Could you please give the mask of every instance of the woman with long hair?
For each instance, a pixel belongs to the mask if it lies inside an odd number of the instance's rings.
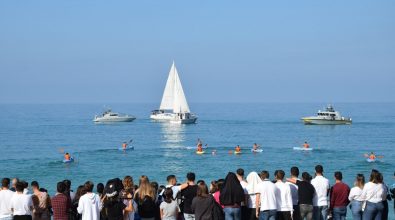
[[[71,208],[70,219],[73,220],[80,220],[82,219],[82,215],[78,213],[77,209],[79,202],[80,197],[84,195],[86,193],[85,188],[83,185],[79,185],[81,186],[78,186],[74,199],[72,202]]]
[[[382,183],[382,177],[378,170],[372,170],[369,182],[365,184],[362,193],[361,197],[363,201],[366,201],[366,206],[363,213],[363,220],[381,220],[383,215],[384,207],[383,201],[387,198],[387,192],[386,188]]]
[[[248,205],[247,203],[248,210],[247,212],[248,220],[257,220],[256,215],[256,193],[258,185],[259,184],[263,181],[261,179],[257,172],[252,172],[250,173],[249,173],[246,179],[248,184],[247,186],[248,196]]]
[[[200,183],[199,185],[198,183],[197,193],[196,197],[193,198],[191,207],[193,212],[195,215],[195,219],[202,220],[211,220],[212,218],[212,212],[213,197],[209,194],[207,186],[205,183]]]
[[[363,189],[365,184],[365,178],[363,174],[357,174],[354,184],[354,187],[350,190],[349,199],[352,213],[353,217],[354,220],[362,220],[362,213],[363,213],[362,209],[363,199],[361,198]]]
[[[233,172],[229,172],[225,179],[225,180],[224,186],[220,193],[220,202],[224,207],[225,216],[225,220],[240,220],[241,218],[241,202],[245,200],[244,190],[243,189],[237,177]]]
[[[124,188],[121,193],[121,196],[123,200],[123,203],[127,206],[124,211],[124,220],[134,220],[135,210],[136,207],[137,209],[137,204],[133,201],[134,187],[133,178],[130,176],[125,176],[122,182]]]
[[[178,206],[177,202],[173,199],[173,190],[170,188],[166,188],[163,194],[164,200],[160,205],[160,218],[163,220],[176,220],[178,215]]]
[[[139,187],[136,191],[135,196],[134,194],[134,199],[138,205],[138,213],[142,220],[154,220],[157,207],[155,203],[155,193],[153,188],[149,181],[148,177],[144,175],[140,177],[139,182]]]
[[[216,191],[212,194],[214,198],[215,201],[224,208],[225,207],[221,204],[220,199],[220,194],[222,189],[223,189],[225,181],[224,179],[218,179],[220,180],[216,181],[217,185],[217,187]]]

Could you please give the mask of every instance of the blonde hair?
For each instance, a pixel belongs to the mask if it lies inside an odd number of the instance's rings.
[[[124,187],[124,190],[131,193],[132,192],[134,188],[134,184],[133,179],[131,176],[125,176],[122,182]]]
[[[151,185],[147,176],[144,175],[140,177],[139,182],[138,195],[139,193],[139,199],[142,200],[147,196],[152,198],[153,200],[155,197],[154,189]]]

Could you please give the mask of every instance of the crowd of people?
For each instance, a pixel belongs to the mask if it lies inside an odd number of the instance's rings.
[[[367,182],[363,174],[357,174],[352,188],[342,181],[343,177],[340,171],[335,172],[333,176],[334,181],[332,187],[328,178],[324,177],[324,168],[320,165],[316,165],[314,178],[307,172],[303,172],[300,180],[298,167],[291,167],[289,179],[283,170],[276,170],[272,179],[268,171],[252,172],[245,177],[243,169],[239,169],[234,172],[229,172],[225,178],[212,181],[208,183],[202,180],[197,181],[194,172],[187,173],[185,183],[177,183],[176,175],[168,175],[167,180],[167,185],[160,185],[156,182],[152,181],[146,176],[141,176],[136,186],[131,176],[125,176],[122,180],[118,178],[108,180],[106,184],[98,183],[94,191],[94,185],[90,180],[79,186],[75,192],[71,189],[71,181],[65,180],[57,183],[57,193],[51,198],[46,189],[40,187],[38,181],[31,181],[30,186],[27,182],[17,179],[2,178],[0,194],[0,220],[51,220],[118,220],[265,220],[324,220],[328,219],[341,220],[346,218],[348,209],[352,212],[352,219],[365,220],[387,220],[389,211],[388,200],[395,196],[395,190],[384,183],[383,176],[379,171],[373,169]]]

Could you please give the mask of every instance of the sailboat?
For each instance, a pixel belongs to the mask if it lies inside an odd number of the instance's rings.
[[[150,118],[154,120],[163,121],[168,121],[172,123],[183,124],[187,124],[196,123],[197,117],[195,114],[191,113],[183,90],[181,83],[174,61],[173,62],[169,74],[166,85],[163,95],[159,110],[155,110],[151,112]]]

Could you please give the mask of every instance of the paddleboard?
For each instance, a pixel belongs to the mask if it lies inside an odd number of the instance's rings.
[[[263,149],[251,149],[251,152],[255,153],[259,153],[263,152]]]
[[[293,150],[307,151],[312,151],[313,149],[314,148],[310,148],[298,147],[293,147]]]
[[[376,162],[376,159],[368,159],[370,158],[366,159],[367,162],[372,163],[372,162]]]
[[[205,153],[205,151],[199,151],[201,152],[197,151],[196,150],[196,154],[200,155]]]
[[[241,154],[243,152],[239,151],[239,152],[234,151],[234,154]]]
[[[134,150],[134,147],[133,146],[129,146],[125,148],[125,149],[121,147],[122,148],[118,148],[119,151],[125,151],[130,150]]]
[[[74,162],[74,158],[72,157],[68,160],[64,159],[63,162],[64,163],[70,163]]]

